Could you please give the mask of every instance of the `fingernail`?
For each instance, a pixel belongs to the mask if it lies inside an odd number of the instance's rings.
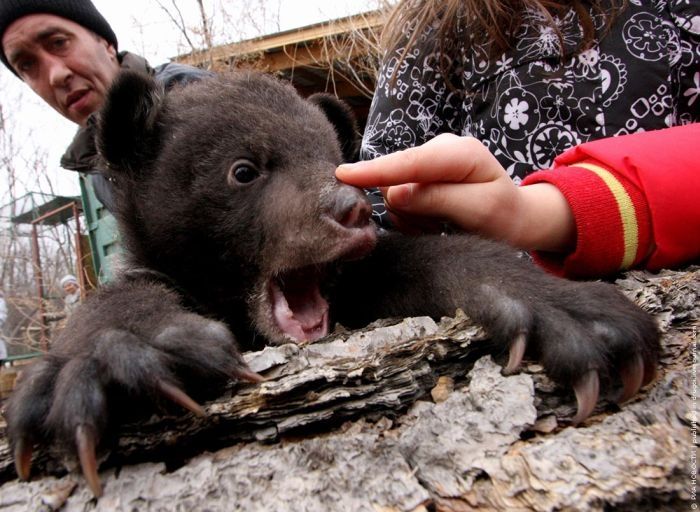
[[[340,170],[345,171],[351,170],[359,166],[360,162],[355,162],[357,163],[344,163],[339,165],[336,170]]]

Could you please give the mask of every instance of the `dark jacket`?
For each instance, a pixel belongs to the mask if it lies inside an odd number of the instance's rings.
[[[684,265],[700,258],[700,208],[697,199],[700,188],[700,168],[697,157],[700,123],[700,2],[684,0],[653,0],[642,2],[630,1],[608,29],[603,18],[594,16],[596,35],[589,48],[580,52],[582,31],[574,8],[553,17],[562,39],[549,29],[540,13],[528,11],[510,52],[489,59],[487,50],[475,44],[448,60],[441,60],[433,27],[417,36],[418,51],[408,52],[402,66],[397,64],[404,50],[403,46],[385,55],[364,136],[361,157],[368,159],[421,144],[443,132],[478,138],[492,153],[517,184],[547,183],[558,188],[570,206],[576,228],[575,244],[568,253],[533,252],[535,260],[550,271],[567,277],[586,278],[610,275],[629,268],[657,269]],[[451,64],[450,84],[441,72],[440,61]],[[386,211],[375,206],[375,216],[386,225]]]
[[[550,30],[541,28],[544,21],[539,14],[529,11],[514,49],[498,57],[488,59],[486,50],[478,46],[453,59],[452,90],[438,68],[439,58],[434,32],[423,34],[418,38],[421,51],[409,53],[393,78],[394,68],[405,48],[398,48],[384,56],[362,146],[361,158],[368,159],[424,143],[443,132],[474,136],[483,142],[517,182],[534,170],[550,167],[555,157],[572,146],[602,138],[692,123],[700,121],[700,103],[697,99],[700,59],[700,7],[697,2],[654,0],[647,2],[630,2],[608,31],[600,17],[594,17],[598,36],[588,50],[580,52],[581,32],[576,13],[573,9],[554,19],[565,45],[563,62],[558,38]]]
[[[384,56],[361,147],[361,159],[369,159],[422,144],[443,132],[475,137],[484,143],[517,183],[535,170],[550,168],[555,157],[572,147],[598,139],[674,126],[700,122],[700,74],[700,9],[698,2],[655,0],[629,3],[608,31],[601,17],[594,17],[597,35],[588,51],[578,52],[582,32],[574,9],[554,18],[564,44],[562,60],[559,40],[550,29],[542,28],[545,21],[539,13],[528,11],[513,50],[489,60],[487,50],[477,45],[453,58],[450,85],[440,71],[441,58],[435,33],[428,29],[416,39],[421,51],[409,52],[396,72],[397,63],[404,53],[404,44]]]
[[[63,168],[83,173],[90,174],[91,183],[99,200],[109,211],[113,211],[112,191],[111,184],[102,174],[96,163],[97,154],[94,142],[94,138],[96,127],[96,116],[92,115],[85,126],[79,128],[73,140],[62,157],[60,163]],[[168,89],[177,84],[183,84],[212,75],[210,72],[189,66],[175,63],[168,63],[152,68],[144,58],[128,52],[123,52],[118,55],[122,69],[136,70],[153,76]]]

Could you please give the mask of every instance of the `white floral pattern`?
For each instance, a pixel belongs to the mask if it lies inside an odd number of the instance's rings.
[[[525,101],[521,101],[514,97],[505,107],[505,113],[504,120],[510,129],[517,130],[527,123],[529,117],[526,112],[529,110],[529,104]]]
[[[471,53],[453,61],[456,72],[451,79],[458,91],[449,88],[438,70],[434,38],[429,29],[419,37],[422,51],[416,51],[407,57],[390,88],[389,79],[404,48],[399,48],[388,56],[381,71],[363,140],[361,157],[367,159],[422,143],[442,132],[475,136],[487,146],[517,182],[532,171],[551,166],[553,159],[570,147],[594,139],[700,121],[700,2],[693,0],[632,0],[608,32],[604,31],[604,19],[594,17],[597,33],[604,34],[583,52],[575,52],[582,33],[574,10],[554,20],[564,36],[562,42],[544,24],[541,15],[530,13],[516,40],[517,44],[513,51],[489,61],[483,48],[475,47]],[[560,57],[560,42],[564,44],[565,60]]]

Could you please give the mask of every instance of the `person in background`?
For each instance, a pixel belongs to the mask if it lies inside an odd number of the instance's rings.
[[[398,4],[384,31],[385,53],[363,140],[360,163],[341,166],[335,173],[340,180],[362,187],[381,187],[388,211],[378,211],[379,221],[408,229],[447,222],[456,228],[505,241],[532,253],[536,261],[554,273],[577,278],[606,276],[628,268],[661,269],[695,261],[700,257],[700,161],[697,155],[700,125],[700,3],[677,0],[632,1],[404,0]]]
[[[69,274],[62,277],[59,283],[64,293],[64,309],[66,314],[70,314],[79,304],[81,300],[81,293],[79,284],[77,278],[74,276]]]
[[[101,174],[95,163],[96,152],[94,144],[94,113],[101,107],[111,83],[121,69],[129,69],[149,74],[169,88],[174,84],[197,80],[209,75],[206,71],[175,63],[166,63],[153,69],[144,58],[130,52],[119,52],[117,37],[108,23],[89,0],[3,0],[0,4],[0,58],[5,66],[61,115],[79,125],[77,134],[61,160],[61,166],[67,169],[90,174],[97,197],[109,210],[113,210],[111,185]]]

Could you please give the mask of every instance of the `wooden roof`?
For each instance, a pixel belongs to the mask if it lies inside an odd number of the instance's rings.
[[[48,215],[41,223],[49,225],[63,224],[73,217],[73,211],[64,207],[76,201],[80,205],[80,197],[73,197],[57,196],[35,192],[30,192],[13,201],[18,212],[9,219],[14,224],[31,224],[34,220],[52,213],[54,215]]]
[[[372,11],[234,43],[216,46],[209,51],[202,51],[178,56],[175,61],[199,67],[218,70],[233,69],[255,69],[274,74],[288,80],[305,96],[317,92],[330,92],[347,102],[355,111],[361,126],[364,126],[375,83],[375,75],[378,58],[377,40],[385,19],[385,11]]]

